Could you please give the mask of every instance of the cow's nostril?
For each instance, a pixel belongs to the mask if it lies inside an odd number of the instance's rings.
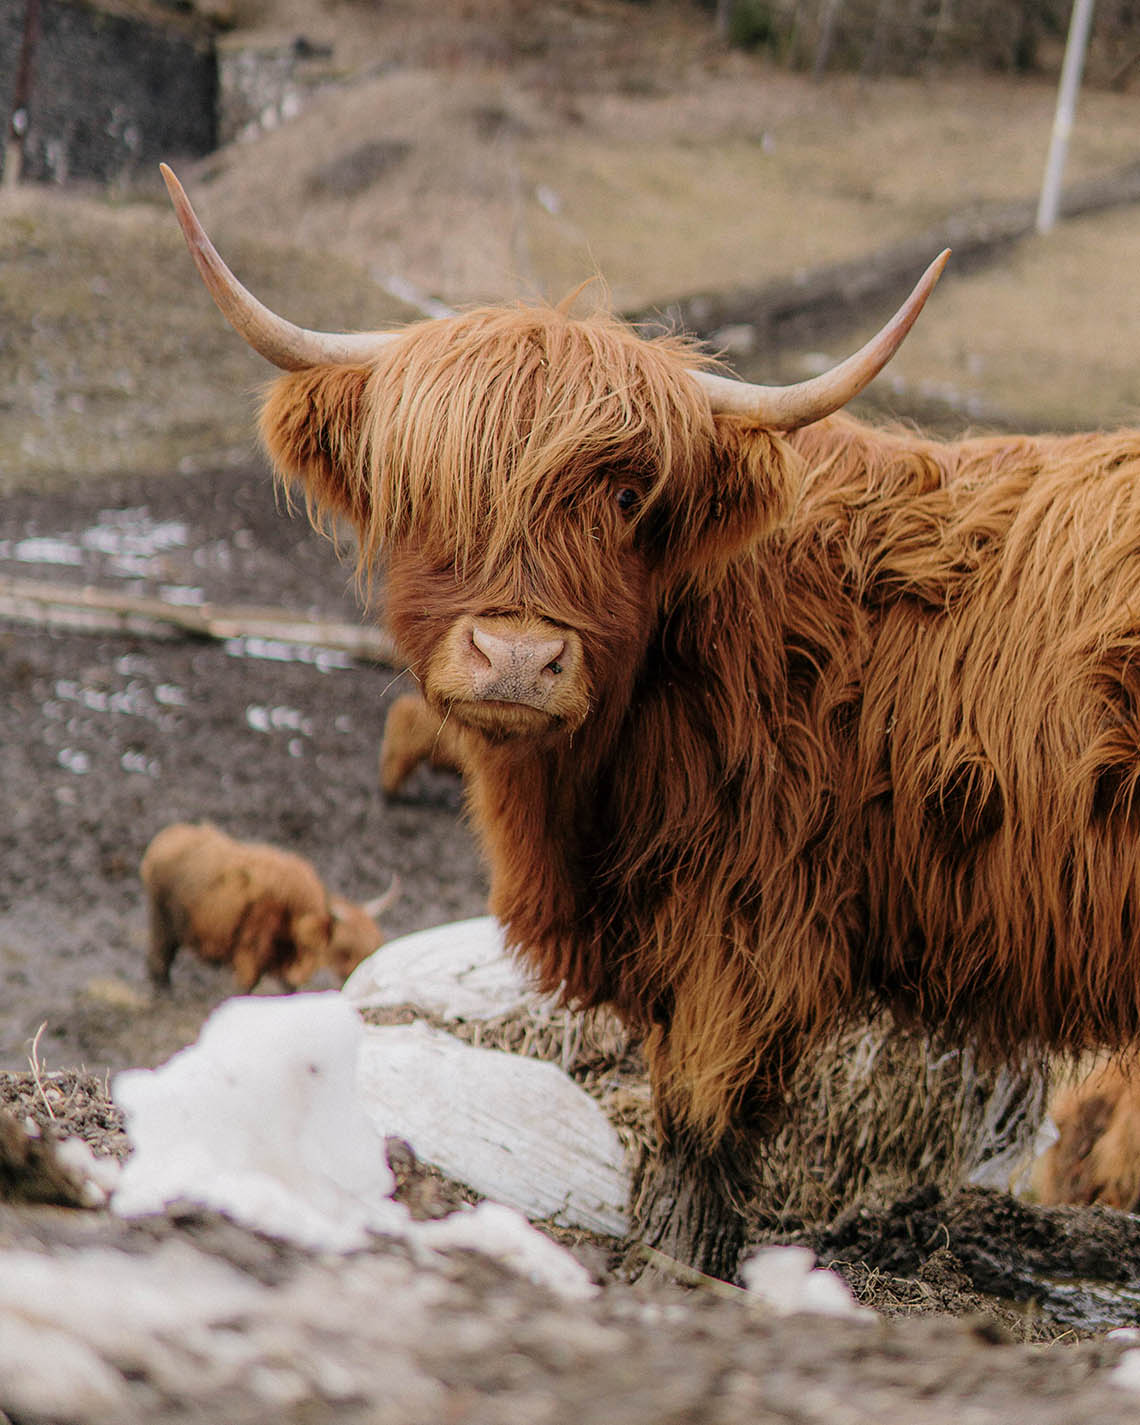
[[[471,630],[469,637],[469,645],[486,663],[490,667],[494,667],[494,661],[492,657],[493,648],[491,642],[481,630],[476,627]]]

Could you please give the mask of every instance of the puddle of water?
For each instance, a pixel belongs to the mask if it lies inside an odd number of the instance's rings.
[[[301,662],[310,665],[323,672],[333,669],[346,669],[352,666],[353,660],[349,655],[339,651],[302,644],[296,644],[251,635],[227,639],[224,644],[225,651],[229,656],[277,661]]]
[[[264,733],[279,731],[299,732],[306,737],[312,737],[312,722],[310,718],[296,709],[281,706],[270,708],[252,705],[246,708],[246,721],[252,730]]]

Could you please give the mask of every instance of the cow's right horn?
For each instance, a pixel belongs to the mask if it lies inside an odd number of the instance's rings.
[[[380,896],[364,904],[362,908],[373,919],[377,918],[394,903],[401,893],[401,883],[398,874],[393,874],[392,880],[387,891]]]
[[[368,364],[383,348],[398,337],[398,333],[373,332],[327,333],[304,329],[280,317],[262,304],[240,283],[220,257],[198,219],[177,177],[166,164],[159,164],[186,242],[205,284],[222,314],[253,349],[281,370],[294,371],[322,364]]]
[[[776,430],[791,431],[828,416],[852,400],[887,364],[913,325],[951,254],[947,248],[931,263],[901,308],[866,344],[846,360],[816,377],[788,386],[759,386],[698,369],[691,374],[704,389],[714,411],[740,415]]]

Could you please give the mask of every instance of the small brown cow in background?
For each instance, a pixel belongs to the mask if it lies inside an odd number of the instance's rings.
[[[406,694],[395,699],[386,716],[379,760],[380,784],[386,796],[395,796],[414,769],[425,760],[434,768],[462,772],[461,729],[432,710],[419,694]]]
[[[267,844],[237,841],[210,824],[175,823],[156,834],[143,856],[139,871],[149,899],[150,937],[147,966],[152,981],[158,989],[169,985],[171,965],[180,946],[190,946],[208,963],[231,965],[240,990],[249,994],[265,974],[275,974],[290,991],[306,984],[322,967],[331,970],[341,981],[385,939],[375,919],[390,904],[398,890],[395,880],[386,895],[362,906],[329,893],[311,863],[299,856]]]
[[[1118,1055],[1101,1061],[1079,1081],[1058,1091],[1050,1106],[1050,1114],[1058,1130],[1058,1140],[1037,1160],[1033,1182],[1036,1197],[1044,1204],[1099,1204],[1133,1212],[1140,1206],[1140,1063]]]

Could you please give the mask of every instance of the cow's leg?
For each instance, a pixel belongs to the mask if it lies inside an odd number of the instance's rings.
[[[164,897],[159,893],[152,893],[149,898],[149,943],[146,963],[149,977],[155,989],[164,990],[169,988],[172,963],[180,944],[180,937],[174,925],[172,916]]]
[[[745,1240],[744,1207],[751,1195],[755,1177],[755,1144],[728,1138],[712,1150],[694,1145],[684,1134],[667,1134],[643,1181],[634,1210],[635,1233],[639,1241],[671,1259],[720,1279],[734,1281]]]
[[[287,917],[279,901],[270,894],[249,902],[244,909],[233,942],[230,958],[232,970],[239,989],[244,994],[250,994],[267,972],[279,973],[285,962],[284,953],[292,955],[292,946],[285,933]]]
[[[386,718],[380,753],[380,779],[382,788],[386,796],[396,796],[403,783],[419,763],[427,760],[433,768],[462,771],[462,756],[459,731],[454,724],[440,718],[417,693],[398,697],[390,708]]]
[[[434,744],[440,733],[441,717],[432,711],[417,693],[398,697],[389,709],[385,722],[380,754],[380,778],[382,789],[387,796],[395,796],[406,779],[420,762],[430,758]]]

